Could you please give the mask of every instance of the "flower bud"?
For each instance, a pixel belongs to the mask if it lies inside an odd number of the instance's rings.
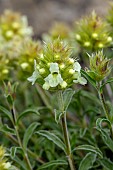
[[[90,66],[90,70],[87,70],[87,72],[91,78],[99,82],[100,81],[107,77],[109,74],[111,70],[109,66],[108,67],[109,63],[109,59],[108,59],[104,56],[103,51],[98,51],[98,52],[91,55],[91,57],[89,54]]]

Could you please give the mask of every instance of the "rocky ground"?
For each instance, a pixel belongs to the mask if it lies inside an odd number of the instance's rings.
[[[64,21],[70,24],[72,24],[72,22],[78,19],[86,14],[90,12],[94,9],[95,10],[101,15],[105,15],[109,5],[107,0],[0,0],[0,13],[2,13],[4,9],[9,8],[7,9],[12,9],[20,12],[23,14],[27,15],[29,20],[29,24],[33,26],[35,34],[36,35],[40,36],[41,34],[42,33],[47,31],[53,22],[54,21]]]

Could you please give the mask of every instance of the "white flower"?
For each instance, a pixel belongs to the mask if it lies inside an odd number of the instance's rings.
[[[52,87],[56,87],[57,85],[62,83],[63,81],[63,80],[60,73],[59,72],[59,68],[57,63],[50,63],[50,67],[49,71],[50,69],[50,73],[45,79],[44,78],[45,82],[43,86],[44,90],[46,86],[46,90],[48,88],[49,90],[49,86]]]
[[[3,163],[4,168],[8,170],[11,166],[11,165],[8,161],[7,163]]]
[[[77,79],[72,81],[75,83],[78,83],[82,85],[83,85],[87,84],[87,80],[83,77],[82,78],[80,74],[79,74]]]
[[[77,62],[75,62],[74,65],[74,70],[78,72],[80,72],[81,68],[80,64]]]
[[[36,67],[36,60],[34,60],[34,67],[35,71],[33,72],[32,76],[27,79],[28,81],[32,82],[32,86],[34,84],[37,79],[38,77],[39,79],[39,75],[40,76],[38,71]]]
[[[45,82],[43,85],[43,89],[48,90],[49,90],[50,86],[48,82]]]

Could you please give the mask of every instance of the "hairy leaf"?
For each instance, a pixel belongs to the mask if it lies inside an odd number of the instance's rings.
[[[96,160],[96,154],[90,153],[88,153],[83,159],[80,163],[79,170],[88,170],[93,167],[93,164]]]
[[[23,148],[26,149],[27,147],[27,145],[34,131],[39,124],[40,126],[40,123],[34,122],[27,128],[27,130],[25,132],[23,140]]]
[[[99,148],[91,145],[82,145],[77,147],[72,151],[79,150],[83,150],[92,152],[98,155],[102,158],[103,158],[103,155]]]
[[[59,137],[58,138],[55,134],[45,130],[41,130],[37,132],[35,132],[45,137],[49,140],[51,141],[59,147],[65,152],[66,148],[65,150],[65,145],[64,144]]]
[[[57,166],[62,165],[68,165],[68,163],[64,160],[55,160],[51,161],[47,163],[46,163],[38,168],[38,170],[44,169],[49,167],[59,165]]]

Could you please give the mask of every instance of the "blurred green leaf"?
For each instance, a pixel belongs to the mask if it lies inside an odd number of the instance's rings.
[[[47,163],[46,163],[38,168],[38,170],[44,169],[50,167],[54,165],[54,166],[59,165],[57,166],[62,165],[68,165],[68,163],[64,160],[55,160],[51,161]]]
[[[13,121],[11,112],[7,110],[7,109],[2,106],[0,106],[0,110],[3,114],[4,112],[4,115],[2,115],[7,117],[12,121]]]
[[[112,163],[109,159],[105,158],[100,160],[99,159],[100,164],[107,170],[113,170],[113,161]]]
[[[100,118],[98,118],[96,122],[96,128],[100,133],[104,143],[109,147],[107,148],[110,148],[113,152],[113,142],[110,136],[109,132],[103,129],[102,124],[104,122],[108,123],[109,127],[112,125],[110,124],[109,120]],[[109,131],[111,130],[109,129],[108,129]]]
[[[39,130],[41,131],[35,132],[38,133],[40,135],[44,136],[45,137],[49,140],[51,141],[59,147],[66,153],[65,145],[64,144],[59,137],[58,137],[54,134],[48,131],[44,130]]]
[[[75,93],[76,92],[72,89],[66,89],[63,94],[64,110],[67,111],[69,105],[71,101],[73,96]]]
[[[14,146],[10,148],[10,155],[12,159],[15,157],[17,150],[21,150],[21,151],[23,150],[19,147]]]
[[[79,150],[83,150],[92,152],[98,155],[102,158],[103,158],[103,155],[99,148],[91,145],[80,145],[82,146],[78,146],[72,151]]]
[[[96,160],[96,154],[90,153],[86,154],[86,155],[80,163],[79,170],[88,170],[93,167],[93,164]]]
[[[15,156],[13,159],[13,161],[17,163],[20,168],[21,166],[20,170],[28,170],[24,163],[19,157]]]
[[[21,119],[27,115],[31,113],[31,114],[35,114],[39,116],[40,115],[39,110],[43,109],[43,107],[39,107],[39,109],[35,109],[31,108],[27,109],[20,114],[19,115],[17,119],[17,125]]]
[[[101,85],[100,90],[102,90],[105,85],[113,82],[113,78],[108,79],[105,83],[104,83]]]
[[[27,145],[34,131],[37,127],[38,125],[39,127],[40,123],[34,122],[27,128],[27,130],[25,132],[23,140],[23,147],[26,151],[27,147]]]
[[[59,110],[54,109],[55,115],[55,119],[56,123],[59,123],[60,121],[60,119],[64,113],[65,112],[63,112]]]
[[[14,135],[16,135],[15,131],[12,127],[11,129],[7,124],[4,124],[4,125],[0,127],[0,131],[5,132],[3,133],[8,133]]]
[[[94,87],[96,88],[96,81],[91,78],[83,69],[81,69],[81,73],[93,86]]]

